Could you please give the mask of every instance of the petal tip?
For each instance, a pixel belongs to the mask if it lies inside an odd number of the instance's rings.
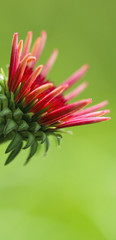
[[[88,99],[87,100],[88,103],[92,103],[92,98],[90,98]]]
[[[18,33],[16,31],[13,36],[18,36]]]
[[[32,31],[28,31],[28,35],[32,35],[33,32]]]
[[[44,29],[41,33],[42,38],[43,37],[47,37],[47,33]]]
[[[53,53],[58,54],[59,52],[57,48],[56,47],[53,51]]]
[[[104,117],[104,120],[108,121],[106,120],[111,120],[111,117]]]
[[[89,64],[85,64],[83,67],[84,67],[86,71],[87,70],[91,67],[90,66]]]

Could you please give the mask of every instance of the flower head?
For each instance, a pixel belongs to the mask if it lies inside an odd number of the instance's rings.
[[[46,33],[44,30],[35,42],[30,52],[30,48],[32,37],[32,32],[28,32],[23,48],[23,40],[18,41],[18,33],[14,33],[12,44],[11,58],[8,70],[8,81],[3,71],[0,77],[0,86],[1,84],[0,93],[0,130],[1,142],[7,140],[12,140],[6,149],[6,153],[10,153],[5,164],[7,164],[13,160],[20,151],[22,149],[30,148],[30,152],[26,162],[26,164],[36,152],[39,144],[45,144],[45,151],[47,152],[49,145],[49,134],[55,137],[59,144],[63,132],[59,129],[75,126],[99,122],[111,119],[103,116],[109,113],[109,110],[99,110],[107,104],[107,100],[94,106],[85,108],[89,104],[93,101],[90,99],[81,100],[70,104],[70,101],[82,92],[87,86],[86,81],[74,89],[71,93],[65,94],[65,93],[70,87],[81,79],[88,69],[88,65],[83,66],[65,81],[57,87],[55,86],[53,82],[48,81],[47,75],[55,61],[59,51],[55,49],[45,65],[44,66],[40,65],[36,68],[35,67],[44,47],[46,40]],[[27,144],[23,145],[25,141]]]

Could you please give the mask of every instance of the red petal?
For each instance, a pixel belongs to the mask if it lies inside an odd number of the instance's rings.
[[[9,73],[8,86],[10,90],[11,82],[12,82],[16,71],[17,63],[17,53],[18,39],[18,33],[15,33],[13,37],[12,46],[11,57],[9,71]]]
[[[48,114],[40,120],[41,122],[46,124],[49,125],[50,125],[68,116],[72,115],[73,112],[74,114],[74,112],[79,110],[88,104],[93,100],[91,99],[85,99],[87,100],[82,100],[71,104],[69,105],[64,106]]]
[[[53,87],[53,83],[49,83],[45,84],[35,89],[30,93],[26,96],[25,102],[25,106],[28,104],[32,101],[33,101],[33,99],[37,98],[37,96],[49,88]]]
[[[69,86],[67,85],[63,85],[65,86],[60,86],[56,88],[52,91],[49,93],[35,105],[31,110],[32,112],[36,113],[40,111],[41,109],[42,111],[43,106],[46,107],[46,103],[48,105],[54,98],[62,93],[63,93],[63,91]]]
[[[43,66],[41,64],[39,67],[35,69],[35,70],[27,80],[24,84],[24,85],[21,89],[17,96],[16,97],[16,103],[18,103],[21,99],[21,98],[25,96],[25,93],[26,95],[29,91],[32,84],[35,80],[36,78],[40,73]]]
[[[21,56],[23,45],[23,40],[20,40],[19,44],[18,45],[17,58],[17,68],[18,68]]]

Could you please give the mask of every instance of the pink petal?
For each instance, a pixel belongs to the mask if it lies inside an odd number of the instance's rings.
[[[77,96],[82,92],[83,92],[88,85],[88,84],[89,83],[85,82],[83,83],[71,92],[67,95],[64,97],[66,101],[70,101],[71,100],[75,97]]]
[[[44,30],[41,34],[41,37],[37,39],[32,49],[31,54],[36,57],[36,62],[35,63],[31,63],[27,65],[31,68],[33,68],[34,67],[41,54],[45,45],[46,40],[47,36],[46,32]]]
[[[56,59],[58,54],[58,50],[56,49],[55,49],[50,57],[47,62],[43,69],[42,73],[41,74],[42,77],[45,78],[52,67]]]
[[[59,128],[71,127],[76,126],[82,125],[95,123],[104,121],[112,119],[109,117],[92,117],[90,118],[84,118],[72,119],[63,123],[57,125],[56,127]]]
[[[90,107],[78,112],[79,113],[74,114],[73,116],[77,117],[81,115],[88,114],[88,113],[96,111],[102,108],[108,104],[108,101],[104,101],[100,103],[91,107]]]
[[[76,83],[80,78],[84,77],[83,76],[87,71],[89,67],[89,65],[87,64],[83,66],[71,76],[61,84],[63,85],[64,84],[68,84],[70,88],[74,83]]]
[[[79,118],[90,117],[94,117],[103,116],[111,112],[110,111],[108,108],[108,110],[104,110],[95,112],[87,113],[89,114],[80,115]],[[74,116],[74,115],[73,114],[73,116]],[[78,117],[77,116],[77,118],[78,118]]]
[[[28,31],[27,37],[25,41],[25,42],[22,54],[21,58],[22,60],[25,56],[26,55],[30,52],[29,51],[32,39],[32,31],[30,31],[29,33]]]

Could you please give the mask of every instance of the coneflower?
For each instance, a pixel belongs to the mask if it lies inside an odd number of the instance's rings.
[[[30,48],[32,37],[32,32],[29,31],[23,48],[23,40],[18,41],[18,33],[14,33],[12,44],[11,58],[8,70],[8,80],[2,69],[1,71],[0,82],[0,142],[11,140],[6,150],[9,155],[5,163],[6,164],[10,163],[22,149],[30,148],[30,151],[25,163],[27,163],[36,152],[40,144],[45,144],[45,152],[47,152],[49,147],[49,136],[51,135],[56,138],[59,145],[63,133],[62,128],[76,126],[104,121],[111,118],[102,116],[110,112],[107,110],[103,110],[97,111],[107,105],[107,101],[105,101],[89,108],[84,108],[93,101],[89,99],[82,100],[69,104],[70,100],[71,100],[82,92],[87,86],[86,82],[83,83],[74,90],[66,95],[64,95],[67,89],[68,89],[80,79],[85,74],[88,69],[88,65],[83,66],[65,81],[57,87],[55,86],[53,82],[48,81],[47,76],[58,54],[58,50],[55,49],[45,65],[46,66],[39,65],[35,70],[35,65],[41,54],[46,41],[46,33],[44,30],[35,42],[30,52]]]

